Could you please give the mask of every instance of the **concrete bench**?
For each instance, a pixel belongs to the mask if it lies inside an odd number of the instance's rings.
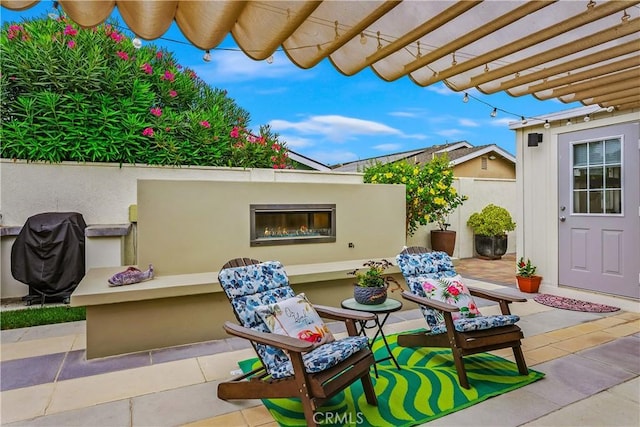
[[[125,268],[121,267],[91,268],[71,296],[70,306],[86,306],[87,359],[89,359],[225,338],[230,338],[221,327],[225,320],[236,321],[227,298],[217,280],[218,272],[212,272],[159,276],[151,280],[135,284],[109,288],[107,279]],[[314,304],[339,307],[342,300],[352,297],[354,278],[346,273],[362,267],[367,260],[350,260],[346,261],[285,266],[290,282],[296,293],[304,292]],[[402,277],[396,265],[386,271],[403,283]]]

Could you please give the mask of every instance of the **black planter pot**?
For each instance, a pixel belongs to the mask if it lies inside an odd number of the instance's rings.
[[[479,258],[492,260],[499,259],[507,252],[507,234],[502,235],[492,236],[475,235],[475,249]]]

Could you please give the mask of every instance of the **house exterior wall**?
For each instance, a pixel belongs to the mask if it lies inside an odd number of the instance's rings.
[[[492,161],[487,154],[467,161],[454,167],[453,171],[455,177],[486,178],[511,179],[516,179],[516,165],[503,158],[496,158]],[[487,168],[482,170],[482,158],[486,159]]]
[[[540,292],[546,292],[618,306],[629,310],[638,311],[638,303],[595,293],[586,293],[559,287],[558,243],[558,182],[558,139],[561,134],[623,123],[638,122],[640,118],[638,110],[622,112],[603,113],[592,117],[590,121],[575,120],[573,125],[553,123],[549,129],[545,129],[542,123],[516,129],[517,187],[517,207],[516,222],[520,225],[516,228],[517,244],[516,251],[518,257],[530,258],[538,268],[536,273],[544,277]],[[543,134],[543,142],[536,147],[527,147],[527,135],[534,132]]]

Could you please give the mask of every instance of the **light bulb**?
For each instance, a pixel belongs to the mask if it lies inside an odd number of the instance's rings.
[[[272,54],[271,56],[269,56],[266,60],[268,64],[272,64],[274,62],[274,58]]]
[[[590,117],[589,115],[585,115],[583,120],[585,121],[583,122],[588,122],[590,121]]]
[[[204,62],[210,62],[212,57],[211,56],[210,50],[206,50],[202,58]]]
[[[606,109],[607,112],[613,112],[615,108],[616,107],[610,106],[609,105]]]
[[[497,108],[494,108],[490,114],[491,117],[496,117],[497,113]]]
[[[523,116],[521,116],[521,123],[522,125],[526,125],[528,123],[527,119]]]
[[[467,93],[465,93],[463,98],[463,102],[466,103],[469,101],[469,97]]]
[[[566,126],[571,126],[572,124],[572,123],[571,119],[568,119],[566,123]]]
[[[551,126],[548,120],[545,120],[544,127],[545,129],[549,129]]]
[[[360,36],[360,42],[362,45],[366,45],[367,43],[367,38],[364,33],[363,31]]]
[[[138,37],[134,37],[132,41],[132,44],[135,49],[140,49],[142,46],[142,42]]]

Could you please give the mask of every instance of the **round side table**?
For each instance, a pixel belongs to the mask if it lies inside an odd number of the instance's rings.
[[[368,324],[368,321],[359,321],[360,327],[359,334],[366,336],[366,329],[375,329],[375,333],[372,339],[369,340],[369,347],[372,348],[372,344],[379,335],[381,337],[388,352],[389,356],[375,360],[374,367],[376,378],[378,378],[377,363],[387,360],[392,360],[398,369],[401,368],[393,355],[383,330],[383,327],[389,316],[393,312],[399,311],[402,307],[402,302],[388,297],[383,304],[368,305],[357,303],[353,297],[342,301],[341,306],[346,309],[348,309],[375,314],[375,318],[373,320],[373,324]],[[382,319],[379,318],[383,315]]]

